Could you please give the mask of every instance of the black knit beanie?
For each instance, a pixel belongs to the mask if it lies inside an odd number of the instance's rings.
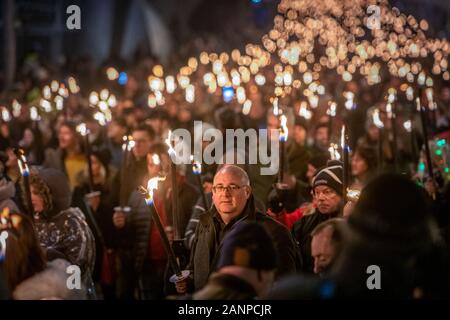
[[[343,189],[343,165],[341,161],[335,160],[331,160],[327,162],[327,166],[322,168],[318,170],[313,179],[312,184],[313,190],[318,186],[324,185],[329,187],[336,191],[340,195],[342,195]]]

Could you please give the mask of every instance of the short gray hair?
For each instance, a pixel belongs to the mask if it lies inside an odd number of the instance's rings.
[[[214,177],[214,178],[219,174],[229,174],[234,175],[240,178],[242,182],[243,186],[244,185],[250,186],[250,180],[248,175],[246,171],[240,167],[236,165],[226,164],[218,169]]]

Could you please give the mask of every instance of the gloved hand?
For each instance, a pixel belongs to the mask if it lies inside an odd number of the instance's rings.
[[[289,190],[288,188],[287,190],[287,185],[278,183],[274,184],[272,189],[268,197],[268,206],[271,211],[276,214],[278,214],[282,213],[284,208],[285,208],[285,201],[286,201]]]

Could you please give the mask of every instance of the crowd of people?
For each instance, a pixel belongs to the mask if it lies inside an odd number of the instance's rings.
[[[450,203],[447,146],[441,159],[432,158],[433,178],[428,175],[422,128],[413,103],[403,96],[400,81],[392,78],[376,86],[369,86],[363,79],[344,82],[330,71],[324,71],[320,81],[327,89],[310,119],[300,115],[302,95],[296,92],[279,103],[287,116],[288,135],[283,175],[260,175],[260,164],[202,164],[201,180],[197,179],[190,165],[179,165],[173,170],[166,139],[170,130],[182,128],[194,133],[194,120],[202,120],[204,129],[279,129],[281,124],[269,100],[273,88],[250,81],[246,85],[252,108],[245,115],[236,100],[225,102],[221,91],[211,94],[199,84],[195,92],[195,102],[187,102],[179,91],[165,97],[165,104],[149,108],[147,76],[158,61],[145,56],[127,68],[127,82],[119,84],[106,79],[106,70],[113,62],[96,69],[84,58],[70,65],[58,76],[34,59],[25,63],[13,90],[2,91],[0,104],[14,114],[9,106],[15,101],[21,105],[20,111],[12,117],[2,117],[0,135],[0,203],[2,240],[0,286],[2,299],[163,299],[167,297],[189,299],[270,299],[380,297],[411,298],[449,298],[450,272]],[[63,83],[69,75],[76,78],[81,90],[68,96],[62,109],[41,116],[38,122],[30,114],[31,107],[40,96],[44,86],[56,76]],[[437,108],[428,112],[428,131],[432,144],[439,140],[448,145],[450,124],[450,89],[447,82],[436,82],[433,90]],[[117,105],[108,124],[99,123],[88,103],[90,91],[107,87],[117,96]],[[161,236],[150,211],[156,210],[181,269],[190,272],[176,278]],[[347,125],[351,152],[347,168],[330,148],[330,143],[339,142],[342,123]],[[162,173],[166,178],[153,193],[153,207],[149,206],[138,188]],[[372,265],[380,267],[383,286],[379,291],[367,288],[367,268]],[[396,117],[393,122],[387,117],[385,94],[390,87],[397,88]],[[66,287],[71,274],[65,271],[72,264],[80,268],[80,286],[74,289]],[[372,120],[371,106],[379,106],[384,127],[381,131]],[[23,150],[30,168],[29,174],[20,167],[19,149]],[[331,100],[338,104],[338,116],[326,114]],[[82,123],[89,129],[88,144],[76,127]],[[348,187],[359,195],[353,198],[344,189],[344,174],[349,176]],[[353,92],[353,106],[346,109],[344,92]],[[190,79],[194,84],[203,82],[201,70]],[[245,150],[224,150],[231,153],[246,152],[255,147],[247,145]],[[134,143],[132,149],[124,143],[124,137]],[[412,119],[410,131],[402,124]],[[200,141],[204,151],[209,142]],[[393,140],[394,126],[398,132]]]

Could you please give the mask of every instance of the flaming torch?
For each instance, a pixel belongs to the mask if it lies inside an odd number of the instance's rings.
[[[34,214],[34,211],[31,199],[30,178],[30,173],[26,157],[24,151],[21,149],[16,149],[15,152],[18,162],[20,173],[22,177],[23,177],[25,190],[26,204],[31,215],[31,218]]]
[[[189,271],[185,270],[181,271],[181,269],[174,252],[171,246],[168,238],[161,221],[160,217],[154,204],[154,190],[157,190],[159,181],[165,181],[166,177],[155,177],[148,180],[147,189],[140,185],[139,189],[141,193],[144,197],[146,203],[150,208],[152,219],[156,226],[162,240],[163,246],[167,254],[170,265],[176,276],[171,277],[171,281],[175,282],[189,276]]]
[[[395,103],[394,103],[396,99],[396,91],[393,87],[389,89],[388,102],[386,108],[387,115],[391,122],[392,131],[393,137],[393,157],[395,169],[397,172],[398,168],[398,164],[397,145],[397,137],[396,118]]]
[[[199,161],[195,160],[193,155],[191,155],[190,160],[191,158],[192,168],[193,174],[196,176],[199,186],[201,193],[202,199],[204,206],[206,212],[208,208],[208,203],[206,197],[201,180],[201,176],[202,170],[201,164]]]
[[[346,203],[347,199],[348,182],[349,172],[349,155],[348,136],[347,129],[345,125],[345,123],[342,127],[341,132],[341,146],[343,154],[343,194],[344,200]]]
[[[283,183],[284,175],[285,150],[285,145],[287,141],[288,135],[287,118],[285,115],[281,115],[280,118],[280,126],[279,130],[280,134],[279,133],[280,151],[280,167],[279,171],[278,180],[279,183]]]
[[[113,209],[117,212],[122,212],[127,213],[131,211],[130,207],[126,206],[127,198],[125,197],[123,189],[124,183],[122,182],[126,180],[126,173],[128,169],[129,163],[129,155],[131,151],[134,147],[135,143],[131,135],[125,135],[123,137],[122,152],[123,150],[122,157],[122,163],[120,171],[120,181],[121,179],[120,194],[119,205]]]
[[[372,114],[373,122],[378,129],[378,169],[380,173],[382,169],[383,155],[382,132],[383,127],[384,129],[384,124],[380,117],[380,113],[379,109],[375,109]]]
[[[173,131],[169,130],[168,136],[165,142],[168,147],[168,151],[169,157],[171,161],[171,173],[172,195],[172,215],[175,235],[175,239],[179,239],[178,210],[178,187],[176,179],[177,177],[177,168],[174,160],[176,156],[176,153],[172,145],[172,132]]]

